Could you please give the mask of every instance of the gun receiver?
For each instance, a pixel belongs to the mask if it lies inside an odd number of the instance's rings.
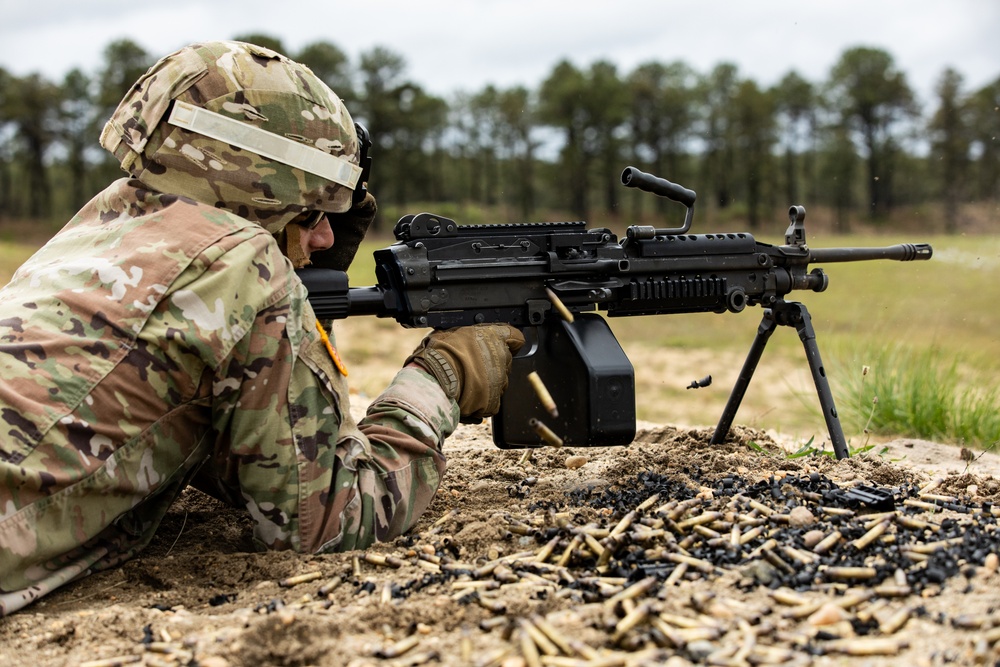
[[[322,320],[358,315],[390,317],[407,327],[447,328],[500,321],[523,329],[528,343],[514,360],[509,386],[494,422],[494,442],[501,447],[531,447],[546,444],[537,426],[541,421],[568,446],[628,445],[635,433],[634,374],[630,363],[598,310],[610,317],[699,312],[738,313],[752,305],[765,310],[759,331],[712,440],[719,443],[725,438],[763,350],[776,324],[795,327],[804,345],[836,456],[847,457],[847,448],[805,305],[784,300],[794,290],[825,291],[828,275],[809,264],[887,259],[900,261],[929,260],[933,251],[927,244],[902,244],[885,247],[811,249],[806,245],[804,207],[791,206],[784,246],[758,242],[750,233],[689,234],[696,192],[630,167],[622,173],[622,182],[679,202],[688,209],[683,226],[677,228],[629,227],[621,242],[608,228],[587,228],[584,222],[459,225],[451,219],[429,213],[403,216],[393,229],[397,242],[374,253],[377,285],[349,288],[345,274],[323,269],[300,269],[313,308]],[[546,414],[527,377],[533,372],[543,379],[558,407],[559,418]]]

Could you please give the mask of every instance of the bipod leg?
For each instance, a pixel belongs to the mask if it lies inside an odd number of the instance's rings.
[[[767,343],[776,325],[771,309],[765,309],[758,331],[749,351],[746,359],[730,395],[725,408],[711,440],[709,444],[721,444],[728,434],[734,419]]]
[[[836,459],[849,458],[849,451],[836,408],[832,391],[827,378],[811,322],[811,318],[805,305],[797,302],[783,302],[783,306],[778,312],[778,323],[795,327],[802,342],[831,440]]]

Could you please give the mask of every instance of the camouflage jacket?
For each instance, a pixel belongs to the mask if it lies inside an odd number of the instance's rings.
[[[21,267],[0,294],[0,615],[11,612],[78,576],[123,562],[147,544],[170,503],[189,482],[247,508],[255,522],[255,539],[265,548],[311,552],[358,548],[399,535],[411,526],[430,503],[446,464],[440,446],[458,422],[458,409],[428,374],[405,367],[357,424],[350,415],[346,382],[323,342],[303,287],[271,235],[255,223],[184,198],[151,192],[123,178],[98,195],[57,235]]]

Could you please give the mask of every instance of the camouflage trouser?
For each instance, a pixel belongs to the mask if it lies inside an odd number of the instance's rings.
[[[440,436],[416,417],[434,401],[413,401],[410,396],[442,394],[436,383],[420,370],[404,369],[380,398],[374,402],[361,426],[345,421],[337,448],[317,452],[313,462],[299,453],[294,461],[281,461],[285,454],[277,443],[261,443],[252,457],[216,445],[205,435],[186,448],[165,431],[146,439],[146,448],[121,448],[100,470],[68,487],[0,519],[0,617],[19,609],[77,577],[121,564],[148,545],[170,504],[197,472],[197,487],[249,509],[255,521],[255,541],[263,548],[289,548],[311,552],[364,548],[375,541],[393,539],[414,524],[431,501],[445,468],[444,456],[425,443]],[[0,486],[13,482],[14,474],[0,464]],[[163,459],[169,458],[177,468],[165,474]],[[422,432],[423,442],[403,432]],[[80,535],[94,535],[82,543],[76,542]],[[238,487],[226,482],[235,473]],[[158,473],[147,466],[157,460]]]
[[[0,521],[0,543],[3,547],[3,568],[11,568],[0,579],[0,616],[13,612],[80,576],[118,565],[132,557],[148,544],[169,506],[184,487],[191,470],[182,467],[170,478],[164,480],[153,495],[128,512],[115,516],[116,504],[106,494],[94,495],[101,490],[109,490],[113,484],[107,469],[52,496],[50,501],[37,502]],[[66,529],[76,524],[105,522],[109,516],[115,519],[83,544],[74,544],[73,538],[78,532]],[[195,466],[208,455],[208,446],[195,447],[187,462]],[[128,466],[123,461],[118,471]]]

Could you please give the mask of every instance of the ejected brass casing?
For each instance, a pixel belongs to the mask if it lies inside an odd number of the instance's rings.
[[[555,418],[559,415],[557,406],[549,391],[541,379],[537,372],[533,371],[528,374],[527,378],[546,411]]]
[[[552,446],[560,448],[563,444],[563,440],[543,422],[535,418],[529,419],[529,425],[543,441]]]
[[[546,287],[546,294],[556,310],[565,321],[569,323],[573,323],[575,318],[573,314],[550,288]]]

